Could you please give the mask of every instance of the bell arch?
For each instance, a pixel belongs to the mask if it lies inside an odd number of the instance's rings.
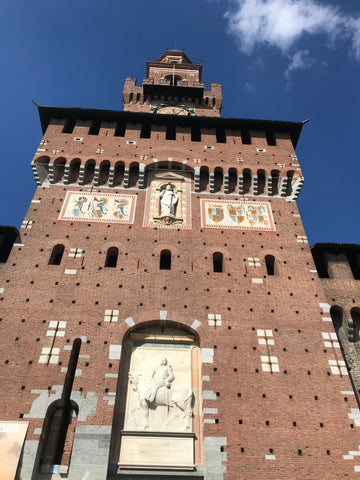
[[[121,355],[113,423],[110,457],[110,464],[126,468],[146,468],[151,457],[151,468],[158,469],[176,467],[180,470],[187,470],[190,464],[200,464],[202,452],[201,391],[201,359],[198,335],[188,326],[175,322],[158,320],[140,324],[131,328],[124,337],[121,349]],[[136,456],[133,451],[140,441],[144,452]],[[167,449],[166,456],[158,450],[165,441]]]

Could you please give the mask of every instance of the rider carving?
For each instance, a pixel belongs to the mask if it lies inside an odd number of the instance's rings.
[[[167,387],[169,390],[171,387],[171,383],[174,381],[175,377],[173,373],[172,367],[168,363],[167,358],[163,357],[160,367],[154,371],[151,379],[150,386],[145,398],[150,403],[154,401],[157,392],[160,387]]]

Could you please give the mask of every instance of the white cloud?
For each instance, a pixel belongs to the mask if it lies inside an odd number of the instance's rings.
[[[351,52],[356,59],[360,60],[360,15],[352,16],[343,14],[339,9],[329,5],[320,4],[315,0],[233,0],[234,7],[225,13],[225,18],[227,19],[229,32],[234,35],[242,51],[250,55],[257,46],[264,45],[280,49],[282,53],[288,55],[290,51],[301,38],[307,35],[323,35],[334,44],[336,40],[346,37],[351,40]],[[304,68],[306,62],[304,51],[300,51],[292,57],[292,70],[296,68]],[[297,62],[300,67],[295,67]]]
[[[285,77],[289,77],[291,72],[294,70],[301,69],[305,69],[311,67],[315,62],[310,56],[309,51],[307,50],[300,50],[291,55],[287,56],[291,60],[289,64],[285,73]]]

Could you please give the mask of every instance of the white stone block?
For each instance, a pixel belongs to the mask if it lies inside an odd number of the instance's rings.
[[[49,347],[44,347],[41,352],[42,354],[46,354],[46,355],[50,354],[51,348]]]
[[[330,368],[332,373],[336,375],[339,375],[340,373],[340,371],[338,367],[332,366]]]
[[[65,331],[57,331],[56,333],[56,337],[64,337],[65,335]]]
[[[59,358],[58,356],[51,356],[49,362],[49,364],[58,364]]]
[[[116,360],[120,360],[121,356],[122,345],[109,345],[109,359]]]
[[[259,344],[262,345],[266,345],[266,343],[267,343],[265,338],[259,338],[258,341]]]
[[[52,337],[55,336],[55,330],[48,330],[46,334],[46,336]]]
[[[77,270],[73,269],[65,269],[65,273],[64,271],[65,274],[74,275],[77,273]]]
[[[279,365],[277,364],[272,364],[271,367],[271,371],[274,373],[276,373],[280,372]]]
[[[48,355],[40,355],[38,363],[42,363],[44,364],[48,362]]]
[[[112,310],[107,309],[106,311],[105,309],[105,315],[112,315]]]
[[[58,324],[58,322],[56,321],[50,321],[49,324],[49,328],[56,328]]]
[[[110,322],[111,320],[111,316],[107,316],[107,314],[104,318],[105,323],[106,322]]]
[[[209,414],[213,415],[214,414],[218,414],[218,409],[216,408],[204,408],[203,411],[204,414]]]
[[[129,318],[125,319],[125,324],[126,322],[129,327],[133,327],[135,324],[135,323],[132,317],[127,317]]]
[[[208,320],[208,325],[211,326],[215,326],[215,320]]]
[[[319,303],[319,307],[321,308],[324,313],[329,313],[330,311],[331,306],[327,303]]]
[[[197,320],[193,320],[195,321],[192,323],[191,327],[193,330],[197,330],[197,329],[201,324],[201,322]]]
[[[260,336],[265,336],[265,331],[261,329],[257,329],[257,335]]]
[[[327,322],[331,322],[332,321],[331,318],[327,317],[322,317],[322,321]]]
[[[252,283],[258,284],[262,284],[263,283],[263,279],[259,278],[252,278]]]
[[[202,348],[201,351],[201,359],[202,363],[213,363],[214,349],[210,348]]]
[[[264,364],[266,363],[262,364],[262,371],[267,372],[271,372],[271,369],[269,364]]]
[[[213,314],[208,314],[208,319],[210,320],[214,320],[215,319],[215,315]]]
[[[274,455],[265,455],[265,459],[268,460],[276,460],[276,456]]]
[[[332,343],[330,342],[325,341],[324,344],[325,347],[328,348],[332,348]]]
[[[267,356],[261,356],[261,362],[269,362],[269,357]]]
[[[273,335],[273,334],[272,330],[265,329],[267,330],[265,330],[265,335],[268,337],[272,337]]]
[[[267,342],[268,345],[275,345],[275,343],[273,339],[268,339]]]
[[[66,327],[66,323],[68,322],[64,321],[60,321],[59,324],[59,328],[61,329],[65,329]]]

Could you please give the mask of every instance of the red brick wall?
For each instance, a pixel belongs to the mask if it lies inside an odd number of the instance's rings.
[[[332,324],[321,319],[326,316],[318,303],[326,303],[317,274],[309,272],[315,267],[308,245],[299,242],[297,237],[305,235],[296,204],[279,197],[259,198],[270,203],[276,225],[276,232],[210,229],[202,228],[200,221],[200,198],[226,198],[225,196],[192,193],[192,230],[142,228],[146,191],[57,185],[47,188],[39,187],[33,197],[40,203],[31,203],[26,218],[33,221],[32,229],[21,229],[22,246],[15,246],[1,274],[1,286],[4,290],[0,297],[1,379],[2,390],[1,409],[3,420],[14,420],[30,412],[32,402],[38,397],[31,390],[53,390],[53,385],[63,385],[65,375],[60,369],[68,364],[70,352],[63,348],[79,337],[86,337],[79,353],[91,358],[79,358],[78,367],[83,375],[75,377],[73,390],[85,395],[94,391],[99,398],[95,415],[87,417],[86,424],[112,425],[114,407],[102,398],[117,389],[117,378],[104,377],[106,373],[118,373],[120,361],[108,359],[109,344],[120,344],[128,328],[124,320],[131,316],[136,324],[159,319],[160,310],[167,310],[167,319],[189,326],[196,319],[202,323],[198,330],[201,348],[214,348],[214,363],[202,365],[202,374],[211,378],[203,383],[203,390],[211,390],[217,394],[217,400],[204,400],[203,408],[218,408],[218,414],[206,417],[217,420],[214,424],[204,423],[204,436],[227,437],[226,479],[335,478],[354,476],[354,461],[343,460],[343,455],[359,448],[358,434],[348,414],[357,407],[354,396],[340,393],[352,390],[348,377],[331,374],[328,360],[334,360],[333,351],[324,348],[321,331],[332,331]],[[87,135],[88,125],[77,124],[72,134],[61,134],[63,121],[53,121],[44,136],[51,161],[61,155],[69,162],[73,158],[107,160],[113,165],[121,159],[128,167],[133,160],[150,165],[154,158],[164,162],[170,157],[177,163],[187,159],[189,167],[207,165],[211,173],[216,167],[257,170],[262,167],[269,176],[272,169],[293,170],[300,176],[300,169],[290,166],[294,162],[291,141],[282,135],[277,137],[277,146],[268,146],[263,135],[257,133],[252,145],[243,145],[238,133],[228,136],[226,144],[216,144],[214,137],[206,138],[206,144],[214,145],[216,149],[204,151],[204,142],[191,142],[188,131],[178,136],[176,141],[164,141],[164,133],[159,131],[149,139],[139,139],[139,126],[130,127],[124,138],[113,136],[114,126],[102,127],[99,135]],[[58,218],[67,190],[100,192],[121,191],[137,195],[135,223],[128,225],[60,221]],[[56,338],[55,347],[60,348],[59,365],[38,364],[41,348],[49,346],[49,321],[67,321],[65,336]],[[262,372],[261,356],[277,356],[280,373]],[[172,251],[172,271],[159,271],[159,254],[164,247]],[[59,243],[66,245],[61,265],[47,265],[53,246]],[[120,252],[117,268],[104,268],[107,248],[117,246]],[[274,345],[267,347],[258,343],[257,329],[272,329]],[[224,254],[224,273],[212,273],[212,254],[215,250]],[[268,254],[275,255],[277,276],[267,276],[264,258]],[[118,323],[104,323],[105,309],[119,309]],[[42,427],[44,419],[31,419],[27,439],[38,439],[33,430]],[[223,324],[217,328],[208,326],[208,314],[221,314]],[[71,247],[84,250],[83,258],[73,259],[68,256]],[[259,257],[261,266],[249,266],[248,257]],[[76,275],[64,275],[65,269],[76,269]],[[81,145],[72,139],[76,136],[85,137]],[[126,145],[126,139],[136,140],[137,145]],[[104,148],[104,154],[95,155],[96,148]],[[266,460],[265,455],[275,455],[276,460]],[[266,148],[266,153],[257,153],[256,148]],[[260,197],[247,196],[245,200],[256,200]],[[253,283],[252,278],[261,279],[263,283]],[[60,150],[60,155],[53,155],[51,150]],[[244,199],[238,195],[231,195],[231,199]]]

